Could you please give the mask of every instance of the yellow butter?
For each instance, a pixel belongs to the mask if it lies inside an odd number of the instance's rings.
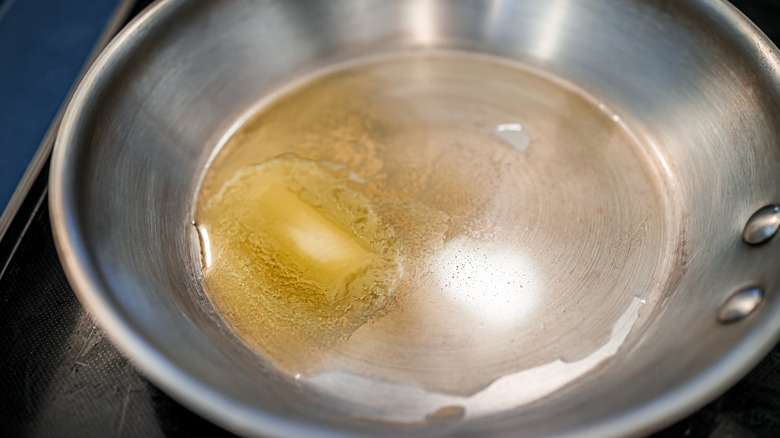
[[[361,325],[385,304],[400,276],[400,258],[393,231],[375,213],[366,197],[352,189],[333,167],[287,154],[267,162],[242,168],[215,193],[210,193],[198,214],[199,227],[206,229],[210,240],[210,265],[204,268],[204,285],[211,301],[225,320],[247,343],[272,357],[281,366],[297,373],[310,364],[312,353],[327,348]]]

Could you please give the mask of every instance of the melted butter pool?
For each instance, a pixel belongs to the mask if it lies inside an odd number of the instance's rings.
[[[657,303],[674,280],[678,206],[652,146],[626,128],[631,117],[618,118],[600,100],[557,78],[497,59],[458,53],[430,53],[388,57],[342,66],[302,82],[257,105],[228,138],[204,175],[195,218],[211,258],[205,257],[203,287],[219,317],[260,359],[292,380],[324,409],[345,409],[339,415],[407,422],[482,417],[560,395],[598,368],[621,364],[613,359],[639,338]]]

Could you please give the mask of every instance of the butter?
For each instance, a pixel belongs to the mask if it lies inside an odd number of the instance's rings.
[[[349,275],[371,261],[372,256],[369,251],[354,233],[343,226],[324,216],[322,211],[317,211],[313,206],[302,200],[288,189],[277,175],[270,181],[262,181],[268,184],[252,202],[255,203],[252,216],[245,219],[256,227],[256,232],[267,235],[271,246],[279,255],[279,259],[293,267],[304,277],[318,284],[333,297],[336,288]]]
[[[287,154],[272,160],[240,169],[215,193],[210,193],[198,213],[198,226],[207,231],[210,241],[210,264],[204,267],[204,285],[208,296],[224,320],[245,342],[294,374],[304,371],[318,351],[323,351],[347,336],[383,307],[400,277],[400,255],[393,230],[381,221],[367,198],[349,187],[354,181],[340,177],[332,167]]]

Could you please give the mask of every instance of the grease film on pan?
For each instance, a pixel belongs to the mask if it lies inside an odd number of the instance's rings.
[[[633,331],[641,330],[644,308],[655,304],[671,275],[675,232],[668,219],[673,202],[666,188],[670,175],[659,168],[648,150],[607,107],[571,85],[547,75],[488,57],[445,53],[391,57],[352,64],[310,79],[264,105],[229,138],[209,167],[201,187],[196,214],[197,226],[209,249],[204,252],[203,285],[213,305],[235,334],[261,357],[316,396],[346,399],[351,415],[391,421],[425,421],[442,417],[481,417],[533,402],[578,379],[613,356]]]

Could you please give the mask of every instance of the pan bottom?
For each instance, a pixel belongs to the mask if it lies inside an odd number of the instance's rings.
[[[441,53],[406,55],[352,64],[313,78],[264,104],[228,139],[206,173],[198,200],[197,223],[209,234],[212,263],[204,269],[204,287],[216,310],[242,341],[328,409],[363,418],[405,422],[432,421],[480,417],[527,405],[575,382],[627,349],[638,339],[672,278],[678,228],[668,174],[651,149],[608,107],[571,84],[519,65],[476,55]],[[347,318],[342,330],[300,331],[301,321],[278,318],[273,306],[287,307],[290,296],[257,299],[258,289],[246,278],[248,262],[225,256],[250,228],[232,234],[217,226],[215,217],[236,214],[228,210],[206,215],[207,204],[247,167],[291,155],[320,168],[363,204],[381,226],[390,229],[399,265],[395,280],[386,282],[381,305],[355,320]],[[335,198],[308,205],[331,219],[339,201]],[[355,231],[357,242],[372,251],[370,242]],[[264,207],[270,214],[277,209],[271,204]],[[337,304],[351,308],[357,301]]]

